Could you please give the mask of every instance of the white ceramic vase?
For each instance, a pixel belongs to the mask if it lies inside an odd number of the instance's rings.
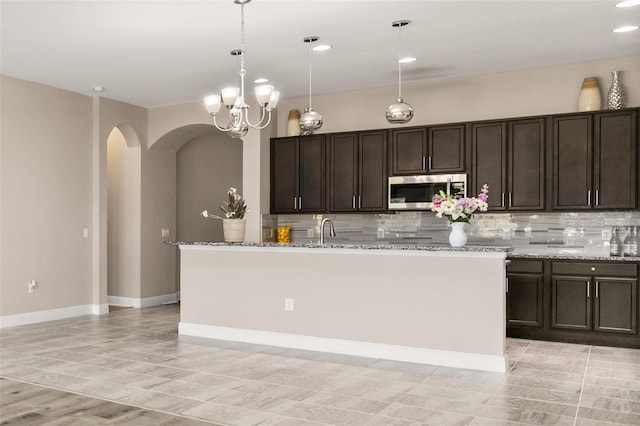
[[[584,79],[579,96],[578,105],[578,111],[596,111],[601,109],[602,102],[598,80],[594,77],[589,77]]]
[[[449,235],[449,242],[452,247],[464,247],[467,242],[467,236],[465,231],[465,227],[466,223],[464,222],[451,222],[451,231]]]
[[[223,219],[223,226],[224,240],[225,242],[238,243],[244,242],[245,233],[246,225],[246,219]]]

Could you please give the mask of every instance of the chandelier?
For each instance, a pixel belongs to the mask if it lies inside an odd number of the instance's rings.
[[[385,115],[388,122],[394,124],[402,124],[407,123],[412,119],[414,112],[412,107],[403,101],[401,90],[402,86],[401,69],[403,62],[409,62],[416,59],[412,58],[403,59],[401,56],[401,49],[400,51],[401,41],[400,36],[402,27],[408,25],[410,21],[406,20],[401,20],[392,22],[392,26],[399,29],[398,30],[398,96],[397,101],[388,107]]]
[[[213,123],[218,130],[228,133],[233,138],[240,138],[245,136],[250,128],[260,130],[268,126],[271,120],[271,112],[276,107],[279,97],[279,92],[271,85],[262,85],[255,87],[255,95],[261,110],[259,121],[255,124],[250,122],[248,116],[249,106],[245,101],[245,79],[246,71],[244,67],[245,38],[244,19],[244,5],[252,0],[234,0],[234,3],[241,5],[241,49],[230,52],[232,56],[240,56],[240,68],[239,72],[240,82],[240,87],[229,87],[221,89],[221,95],[217,94],[205,97],[204,102],[207,110],[213,118]],[[226,127],[222,127],[217,123],[216,116],[222,104],[229,110],[229,123]]]

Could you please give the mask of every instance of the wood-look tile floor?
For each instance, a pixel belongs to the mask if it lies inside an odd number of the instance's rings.
[[[413,364],[178,336],[179,306],[172,305],[153,308],[116,310],[105,316],[88,316],[0,330],[0,425],[187,425],[214,424],[226,426],[264,425],[268,426],[344,425],[389,426],[452,425],[640,425],[640,350],[508,339],[509,371],[505,374]]]

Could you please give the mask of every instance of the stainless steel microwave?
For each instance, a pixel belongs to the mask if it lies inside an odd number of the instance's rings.
[[[467,174],[434,174],[432,175],[402,176],[394,176],[388,178],[388,206],[389,210],[424,210],[431,209],[433,197],[441,191],[457,198],[466,197],[467,193]]]

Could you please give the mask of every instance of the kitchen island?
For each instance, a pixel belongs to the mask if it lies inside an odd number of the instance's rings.
[[[181,316],[178,333],[185,335],[428,364],[493,371],[505,371],[508,362],[504,354],[505,338],[505,268],[507,249],[492,247],[453,249],[448,247],[368,245],[304,245],[197,243],[177,243],[181,251]]]

